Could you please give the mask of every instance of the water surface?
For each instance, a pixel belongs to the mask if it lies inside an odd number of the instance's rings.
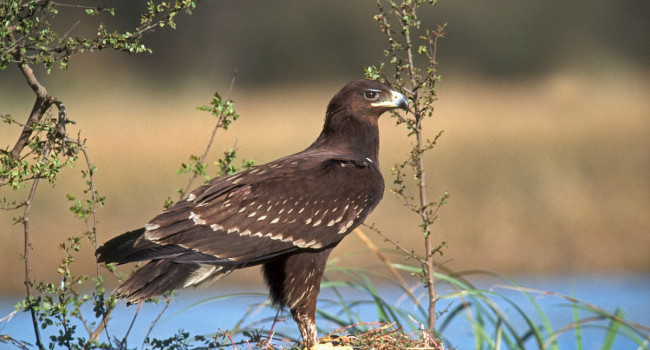
[[[160,319],[151,333],[152,338],[168,338],[181,329],[188,331],[193,335],[201,334],[208,335],[216,331],[233,329],[239,321],[245,318],[243,324],[260,329],[266,334],[270,328],[276,311],[263,305],[266,300],[266,290],[247,287],[235,289],[222,283],[208,289],[181,291]],[[516,282],[527,287],[569,295],[608,311],[623,310],[625,318],[646,326],[650,326],[650,275],[591,275],[585,276],[519,277]],[[573,313],[566,300],[557,297],[531,294],[543,309],[555,330],[559,329],[573,322]],[[152,323],[164,308],[164,303],[154,304],[144,304],[136,319],[128,339],[129,347],[140,347]],[[454,319],[444,331],[443,335],[447,342],[458,349],[474,349],[473,330],[465,315]],[[343,288],[339,290],[354,313],[360,315],[363,322],[374,322],[380,320],[369,295],[356,289]],[[529,300],[520,292],[501,287],[503,283],[493,280],[480,280],[474,283],[479,287],[492,290],[513,300],[538,324],[542,322]],[[28,313],[18,313],[11,320],[0,323],[0,334],[8,334],[17,339],[34,342],[31,320]],[[115,310],[108,328],[108,335],[121,337],[129,327],[138,306],[127,307],[121,302],[119,307]],[[415,318],[422,317],[418,311],[398,289],[390,286],[379,287],[381,297],[410,311]],[[324,311],[345,319],[345,315],[337,304],[339,299],[332,290],[324,289],[319,300],[319,305]],[[605,336],[604,330],[596,327],[582,328],[582,341],[585,349],[600,348]],[[295,324],[284,311],[284,317],[274,325],[275,332],[295,337],[298,333]],[[20,296],[0,296],[0,318],[10,313]],[[496,298],[498,304],[515,324],[521,324],[525,321],[518,316],[515,307]],[[561,349],[576,349],[575,334],[568,332],[557,339]],[[623,336],[618,336],[613,349],[636,349],[635,343]],[[457,299],[444,299],[437,304],[438,310],[452,310],[461,302]],[[338,327],[320,317],[317,324],[329,332]],[[452,292],[442,285],[439,289],[440,296]],[[450,313],[442,314],[437,324],[441,324]],[[529,340],[527,348],[536,349],[537,345]],[[46,338],[53,333],[48,329],[42,333]],[[414,291],[416,295],[423,295],[424,289]],[[89,318],[93,313],[89,307],[87,313]],[[587,316],[586,312],[580,312],[581,317]],[[80,325],[79,332],[85,332]],[[600,322],[601,327],[608,322]],[[0,343],[0,348],[8,345]]]

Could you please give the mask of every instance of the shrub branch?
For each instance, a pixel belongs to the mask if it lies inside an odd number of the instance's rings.
[[[419,7],[425,3],[434,6],[435,0],[386,0],[386,7],[381,0],[376,1],[379,14],[374,17],[388,42],[388,48],[384,53],[391,67],[389,73],[386,63],[370,67],[366,70],[366,77],[373,79],[382,79],[405,94],[410,101],[412,116],[403,116],[393,113],[398,125],[405,125],[409,136],[415,139],[407,159],[400,163],[396,163],[393,168],[394,186],[391,191],[404,201],[406,207],[419,216],[419,227],[424,237],[424,253],[420,256],[383,235],[391,243],[419,262],[422,268],[422,281],[428,290],[428,316],[427,327],[430,334],[434,333],[436,316],[435,304],[437,299],[435,287],[434,274],[437,267],[434,258],[442,253],[443,243],[436,245],[431,234],[431,225],[436,221],[438,209],[445,203],[448,196],[446,192],[438,202],[430,202],[427,188],[425,153],[431,150],[442,133],[438,133],[433,141],[426,139],[423,126],[424,120],[432,116],[434,108],[433,103],[436,99],[435,84],[439,77],[437,70],[436,50],[438,39],[444,36],[444,25],[438,26],[437,31],[421,30],[418,15]],[[410,195],[406,180],[407,172],[411,172],[415,180],[415,195]],[[420,34],[414,41],[415,34]]]

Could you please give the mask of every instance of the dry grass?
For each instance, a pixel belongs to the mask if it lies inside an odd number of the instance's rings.
[[[342,329],[338,329],[320,340],[321,343],[327,342],[335,346],[347,347],[349,349],[356,349],[363,350],[367,349],[380,350],[414,349],[433,350],[444,350],[445,348],[442,341],[433,338],[425,332],[415,335],[409,334],[400,327],[396,327],[395,324],[371,324],[372,329],[366,332],[359,334],[348,334],[348,329],[356,325],[350,326]]]
[[[509,273],[548,272],[569,273],[598,270],[649,271],[650,259],[646,249],[650,246],[650,110],[648,74],[644,73],[607,83],[593,78],[562,73],[529,81],[499,82],[451,77],[440,85],[436,118],[427,123],[432,135],[441,128],[446,132],[427,160],[431,197],[447,191],[452,195],[433,234],[449,243],[443,260],[453,269],[481,268]],[[59,97],[66,101],[69,113],[87,139],[93,162],[98,166],[97,187],[107,198],[107,206],[99,212],[101,241],[143,224],[160,210],[164,199],[187,182],[174,172],[190,153],[199,154],[206,144],[213,121],[203,112],[194,111],[194,107],[209,102],[211,89],[193,87],[171,94],[145,95],[141,86],[111,88],[99,86],[94,90],[72,89]],[[296,86],[260,91],[236,91],[234,96],[241,119],[228,132],[219,135],[213,158],[218,157],[220,150],[237,144],[242,157],[265,162],[306,147],[319,133],[326,104],[338,86]],[[60,255],[53,247],[70,234],[84,230],[66,209],[65,193],[80,194],[76,172],[68,171],[53,190],[42,186],[32,217],[36,276],[49,276]],[[420,248],[420,237],[412,215],[387,191],[381,205],[367,220],[408,246]],[[20,253],[22,242],[20,227],[10,225],[13,213],[1,212],[0,253],[4,259],[0,271],[6,277],[0,289],[14,290],[22,285]],[[410,142],[387,116],[381,121],[382,143],[380,160],[389,189],[391,164],[405,156]],[[7,107],[16,118],[25,115],[32,103],[27,99],[17,98]],[[358,239],[351,235],[334,254],[339,257],[361,245]],[[0,129],[0,146],[13,144],[18,130]],[[245,280],[251,274],[238,274],[227,281]],[[349,263],[359,263],[368,257],[351,256]],[[81,262],[89,266],[92,261],[89,253]]]

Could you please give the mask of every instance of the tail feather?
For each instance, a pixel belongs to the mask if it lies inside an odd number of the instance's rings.
[[[116,262],[121,264],[137,260],[130,259],[134,253],[138,251],[138,250],[134,248],[137,241],[144,233],[144,227],[136,230],[125,233],[114,238],[104,243],[104,245],[98,248],[96,252],[97,260],[99,262],[103,262],[107,263]]]
[[[125,298],[131,304],[159,295],[171,290],[193,286],[207,285],[223,277],[235,269],[242,267],[231,262],[185,248],[179,245],[159,245],[142,238],[146,229],[142,228],[125,233],[108,241],[96,251],[98,262],[125,264],[130,262],[151,260],[149,262],[134,272],[123,283],[119,285],[115,292],[119,298]],[[226,267],[219,263],[229,263]]]
[[[97,249],[96,254],[98,262],[123,264],[138,261],[159,259],[172,258],[185,254],[192,251],[175,245],[162,246],[140,238],[144,235],[145,229],[142,228],[120,235],[108,241],[102,246]]]
[[[116,295],[120,298],[125,298],[130,303],[136,303],[149,298],[160,295],[168,291],[182,287],[186,278],[199,268],[198,264],[180,264],[174,263],[167,259],[151,261],[136,271],[116,289]]]
[[[117,288],[116,293],[117,297],[127,299],[128,303],[133,304],[152,297],[160,295],[168,291],[191,286],[196,287],[210,284],[230,273],[235,268],[213,265],[176,263],[169,259],[151,261],[136,271],[125,281]]]

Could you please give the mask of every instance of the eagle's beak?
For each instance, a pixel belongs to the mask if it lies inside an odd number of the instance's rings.
[[[408,112],[409,108],[408,101],[404,95],[396,91],[391,90],[391,98],[383,101],[372,103],[372,106],[379,107],[400,108]]]
[[[404,110],[409,113],[409,105],[408,101],[404,95],[400,93],[395,91],[391,91],[392,97],[393,95],[393,100],[395,101],[396,107]]]

